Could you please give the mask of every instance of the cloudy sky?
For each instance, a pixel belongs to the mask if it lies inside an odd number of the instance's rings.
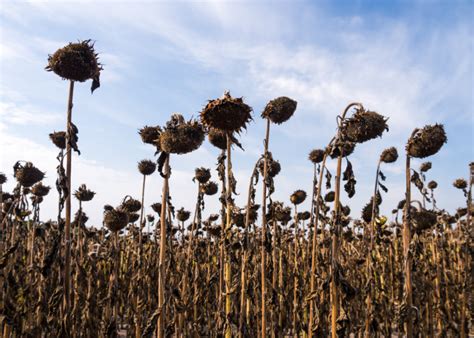
[[[73,120],[79,129],[79,146],[83,154],[73,160],[73,189],[85,182],[98,195],[84,207],[94,224],[100,224],[103,204],[117,205],[126,194],[139,197],[141,178],[135,166],[140,159],[153,158],[154,149],[142,143],[136,131],[144,125],[164,124],[173,112],[180,112],[186,117],[196,116],[208,100],[221,96],[226,89],[234,96],[242,96],[254,110],[254,120],[240,139],[246,151],[235,150],[234,158],[239,194],[237,201],[243,205],[250,172],[263,147],[264,123],[259,114],[270,99],[284,95],[298,100],[298,109],[292,119],[283,125],[272,127],[270,149],[284,168],[276,180],[275,198],[287,202],[290,193],[296,189],[310,190],[313,169],[306,156],[311,149],[324,147],[336,131],[336,117],[349,102],[357,101],[389,118],[390,131],[381,138],[359,146],[351,158],[358,180],[356,196],[349,202],[344,194],[343,203],[351,203],[354,217],[368,200],[372,187],[377,159],[384,148],[395,145],[401,153],[412,129],[437,122],[445,125],[449,141],[437,155],[428,159],[434,164],[427,177],[438,181],[437,198],[439,207],[453,210],[463,203],[462,194],[451,186],[455,178],[467,176],[469,162],[473,160],[473,35],[473,3],[469,1],[346,1],[241,1],[158,2],[1,1],[0,10],[0,170],[8,175],[9,181],[4,189],[11,190],[14,184],[12,165],[18,160],[30,161],[47,173],[46,183],[54,188],[57,149],[47,139],[50,132],[64,129],[68,83],[44,69],[49,54],[71,41],[93,39],[104,68],[99,89],[91,96],[89,83],[76,85]],[[191,180],[196,166],[215,167],[218,150],[206,143],[193,154],[172,157],[171,192],[175,206],[192,209],[196,189]],[[387,214],[403,196],[404,162],[383,167],[389,190],[384,202],[384,210]],[[158,174],[149,179],[145,205],[159,200],[162,182]],[[53,190],[44,203],[42,216],[53,217],[56,213],[56,194]],[[217,206],[217,198],[209,198],[206,204],[208,211]],[[413,166],[418,167],[421,161],[414,161]]]

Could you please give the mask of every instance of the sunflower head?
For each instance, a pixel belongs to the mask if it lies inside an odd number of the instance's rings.
[[[39,182],[34,185],[31,190],[32,194],[38,197],[42,197],[46,196],[49,192],[51,188],[48,186],[43,185],[42,182]]]
[[[159,138],[161,150],[167,153],[179,154],[183,154],[191,152],[199,148],[204,139],[204,131],[202,126],[198,121],[194,120],[185,121],[182,115],[178,114],[173,114],[171,118],[167,123]]]
[[[443,125],[439,124],[433,125],[428,125],[421,129],[415,129],[406,146],[406,149],[409,156],[417,158],[424,158],[436,154],[447,141],[446,133],[445,133]]]
[[[139,172],[143,175],[148,176],[152,174],[156,171],[156,163],[150,160],[145,160],[147,159],[140,161],[138,164],[138,168]]]
[[[94,49],[94,43],[89,40],[85,40],[75,43],[71,43],[59,49],[53,54],[48,56],[48,63],[45,69],[48,71],[52,71],[59,76],[64,79],[81,82],[91,79],[93,80],[93,90],[99,86],[99,78],[102,67],[98,60],[98,55]]]
[[[129,222],[129,212],[120,207],[116,208],[109,208],[105,209],[104,214],[104,223],[109,230],[115,233],[125,228]]]
[[[95,192],[94,192],[87,188],[85,184],[82,184],[74,193],[74,195],[78,201],[84,202],[91,201],[95,195]]]
[[[387,122],[387,118],[373,111],[367,111],[360,107],[353,116],[345,120],[344,121],[341,127],[341,133],[346,140],[357,143],[362,143],[375,138],[380,137],[385,130],[388,130]]]
[[[243,129],[245,129],[247,124],[252,120],[251,114],[252,108],[243,102],[243,98],[233,98],[229,92],[225,92],[223,97],[214,100],[210,100],[200,114],[202,124],[207,128],[214,128],[226,132],[239,132]]]
[[[321,149],[314,149],[309,153],[308,158],[311,162],[315,164],[323,162],[325,151]]]
[[[385,149],[382,153],[380,157],[380,161],[386,163],[391,163],[395,162],[398,158],[398,153],[396,148],[395,147],[392,147]]]
[[[303,203],[307,196],[305,191],[301,190],[297,190],[290,196],[290,200],[293,204],[297,205]]]
[[[269,101],[261,115],[262,118],[267,118],[274,123],[278,124],[282,124],[282,123],[287,121],[293,115],[295,111],[297,106],[297,102],[287,97],[279,97],[270,101]]]
[[[37,168],[30,162],[28,162],[24,165],[22,165],[17,162],[15,166],[15,170],[14,175],[18,182],[24,187],[28,188],[32,186],[43,179],[45,174]]]

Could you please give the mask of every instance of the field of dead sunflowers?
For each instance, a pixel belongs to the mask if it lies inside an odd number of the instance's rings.
[[[87,40],[65,46],[49,56],[46,69],[67,80],[69,91],[65,130],[51,133],[49,137],[58,151],[56,188],[59,194],[57,219],[45,220],[40,217],[41,204],[52,188],[43,184],[44,172],[30,162],[11,163],[14,169],[0,174],[0,320],[2,337],[277,337],[469,337],[474,309],[472,198],[474,163],[466,164],[466,178],[453,179],[453,194],[462,194],[466,201],[452,215],[436,204],[437,182],[429,179],[432,163],[428,160],[417,167],[412,166],[411,159],[425,159],[441,151],[448,138],[442,125],[434,124],[414,129],[407,139],[405,150],[388,146],[374,165],[374,183],[372,196],[356,196],[356,176],[349,158],[359,144],[381,137],[389,130],[389,119],[359,103],[349,103],[337,118],[337,131],[332,139],[309,153],[307,163],[314,171],[313,182],[305,182],[285,201],[274,201],[275,179],[283,165],[271,155],[270,130],[290,119],[297,109],[297,102],[285,96],[270,100],[259,117],[254,115],[252,107],[228,92],[204,105],[198,119],[186,119],[180,114],[172,114],[164,126],[143,126],[136,138],[149,145],[154,160],[146,159],[139,162],[137,176],[142,178],[142,196],[137,199],[127,195],[118,206],[104,205],[103,225],[87,223],[87,204],[96,194],[85,185],[71,187],[72,152],[79,152],[78,128],[73,122],[74,86],[92,80],[91,92],[99,88],[102,68],[92,42]],[[216,168],[193,168],[196,199],[195,210],[184,210],[170,195],[173,160],[197,149],[207,140],[219,150]],[[247,204],[235,204],[236,182],[232,153],[242,147],[238,139],[251,120],[260,118],[266,125],[262,152],[248,178]],[[397,160],[406,163],[405,193],[393,207],[393,215],[381,215],[380,208],[387,192],[384,168]],[[162,201],[150,205],[144,197],[150,175],[162,176]],[[221,207],[204,219],[205,200],[218,199]],[[368,202],[362,211],[349,209],[351,198],[362,198]],[[11,175],[17,184],[13,191],[3,191],[1,187]],[[302,210],[298,207],[309,198],[311,210]],[[412,199],[412,189],[420,191],[422,200]],[[79,200],[79,210],[72,210],[71,199]],[[332,173],[327,166],[330,161],[336,161],[336,170]]]

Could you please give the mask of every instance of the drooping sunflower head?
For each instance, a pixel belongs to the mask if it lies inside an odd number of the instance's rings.
[[[167,123],[159,138],[160,144],[160,149],[166,153],[183,154],[191,152],[199,148],[203,141],[205,133],[201,124],[196,120],[185,121],[182,115],[178,114],[173,114],[171,118]]]
[[[14,176],[20,184],[24,187],[28,188],[32,186],[36,183],[40,181],[44,178],[45,174],[37,168],[30,162],[28,162],[24,165],[22,165],[17,162],[15,166]]]
[[[54,145],[60,149],[64,150],[65,148],[66,150],[66,132],[62,131],[58,131],[60,132],[54,132],[49,134],[49,136]]]
[[[129,222],[129,212],[120,207],[116,208],[112,208],[106,207],[104,213],[104,223],[109,230],[113,232],[118,232],[126,227]]]
[[[121,207],[124,210],[130,213],[134,213],[140,210],[142,206],[140,201],[132,198],[131,196],[126,196],[122,202]]]
[[[32,194],[38,197],[42,197],[46,196],[49,192],[51,188],[48,186],[43,185],[42,182],[39,182],[34,185],[31,190]]]
[[[320,163],[323,161],[325,152],[323,149],[314,149],[309,153],[308,158],[311,162],[315,164]]]
[[[268,118],[272,122],[277,124],[281,124],[287,121],[293,115],[295,111],[297,106],[297,102],[287,97],[279,97],[270,101],[269,101],[261,115],[262,118]]]
[[[306,198],[307,195],[305,191],[301,190],[297,190],[290,196],[290,200],[293,204],[297,205],[303,203]]]
[[[345,120],[344,121],[341,127],[341,133],[346,140],[357,143],[362,143],[375,138],[380,137],[385,130],[388,130],[387,122],[387,118],[373,111],[367,111],[360,107],[353,116]]]
[[[218,186],[215,182],[211,181],[209,181],[203,185],[202,186],[201,188],[204,193],[205,194],[209,196],[215,195],[218,191]]]
[[[467,188],[467,184],[468,185],[466,180],[462,178],[458,178],[453,182],[453,186],[458,189],[463,190]]]
[[[185,210],[182,206],[177,212],[176,216],[179,221],[184,222],[188,220],[190,216],[190,212]]]
[[[380,157],[380,161],[386,163],[391,163],[395,162],[398,158],[398,153],[396,148],[395,147],[392,147],[385,149],[382,153]]]
[[[443,125],[439,124],[433,125],[428,125],[421,129],[415,129],[406,146],[406,150],[409,156],[417,158],[424,158],[436,154],[447,141],[446,133],[445,133]]]
[[[252,108],[243,102],[243,98],[233,98],[229,92],[225,92],[223,97],[209,101],[200,114],[202,124],[208,129],[213,128],[226,132],[239,132],[243,129],[245,129],[247,124],[252,120],[251,114]]]

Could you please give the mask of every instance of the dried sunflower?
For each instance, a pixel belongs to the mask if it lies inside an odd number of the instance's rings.
[[[185,210],[182,206],[177,212],[177,214],[176,216],[179,221],[184,222],[188,220],[190,216],[190,212]]]
[[[146,160],[141,160],[138,164],[138,168],[139,172],[143,175],[148,176],[152,174],[156,171],[156,163],[150,160],[148,160],[144,159]]]
[[[341,128],[341,133],[346,140],[357,143],[362,143],[375,138],[380,137],[385,130],[388,130],[387,122],[387,118],[373,111],[366,111],[362,108],[357,110],[353,116],[343,121]]]
[[[430,162],[425,162],[420,165],[420,170],[421,172],[425,172],[429,171],[432,167],[432,163]]]
[[[185,121],[182,115],[178,114],[173,114],[171,118],[167,123],[159,138],[160,142],[160,149],[166,153],[183,154],[191,152],[197,149],[202,143],[204,139],[204,131],[202,125],[195,120]]]
[[[268,176],[273,178],[274,177],[278,175],[281,170],[281,166],[279,162],[278,161],[273,159],[271,152],[268,152],[267,167],[267,172]],[[264,171],[264,159],[262,158],[259,162],[258,167],[261,174],[263,177]]]
[[[432,228],[437,222],[437,215],[435,212],[421,208],[420,210],[414,210],[411,214],[415,231],[419,233],[419,232]]]
[[[51,187],[43,185],[42,182],[39,182],[32,187],[31,191],[33,194],[34,195],[38,197],[42,197],[46,196],[49,192]]]
[[[342,157],[346,157],[352,154],[355,148],[355,143],[346,141],[348,142],[337,142],[330,148],[329,152],[330,158],[334,159],[338,158],[341,153],[341,148],[342,150]]]
[[[391,163],[395,162],[398,158],[398,153],[396,148],[395,147],[392,147],[385,149],[382,153],[380,157],[380,161],[386,163]]]
[[[321,149],[315,149],[310,152],[308,157],[311,162],[315,164],[322,162],[324,158],[325,151]]]
[[[79,189],[74,192],[74,195],[79,201],[84,202],[91,201],[95,195],[95,192],[92,191],[87,188],[85,184],[82,184],[79,188]]]
[[[100,71],[103,69],[98,60],[98,55],[94,49],[94,43],[92,43],[90,39],[74,43],[70,43],[62,48],[58,49],[53,55],[49,55],[48,60],[48,65],[44,68],[48,71],[52,71],[56,74],[64,79],[81,82],[87,81],[89,79],[93,79],[93,84],[92,91],[99,86]]]
[[[210,143],[217,148],[222,150],[226,150],[227,148],[227,136],[226,132],[223,131],[218,129],[213,128],[209,128],[208,133],[208,138]],[[235,137],[232,133],[231,138],[231,142],[232,146],[233,144],[237,145],[240,149],[243,149],[241,144],[240,143]]]
[[[458,178],[453,182],[453,186],[458,189],[463,190],[467,188],[467,182],[466,180],[462,178]]]
[[[297,190],[290,196],[290,200],[293,204],[297,205],[303,203],[306,198],[306,192],[302,190]]]
[[[210,169],[207,169],[203,167],[199,168],[196,168],[195,171],[195,175],[194,179],[198,181],[199,183],[204,184],[209,181],[209,180],[211,177]]]
[[[415,129],[406,146],[407,153],[412,157],[419,158],[424,158],[436,154],[441,148],[443,144],[447,142],[447,138],[444,129],[443,125],[437,124],[433,125],[428,125],[421,129]]]
[[[5,184],[7,182],[7,178],[5,174],[4,173],[0,173],[0,185]]]
[[[297,102],[287,97],[279,97],[270,101],[269,101],[261,115],[262,118],[267,118],[274,123],[279,124],[285,122],[293,115],[295,111],[297,106]]]
[[[159,147],[159,138],[162,131],[161,127],[159,126],[145,126],[139,130],[139,134],[141,138],[143,143],[154,145],[158,147]]]
[[[109,230],[113,232],[117,232],[125,228],[129,221],[129,212],[125,210],[120,207],[116,208],[107,208],[104,213],[104,223]]]
[[[214,182],[212,181],[210,181],[208,182],[202,186],[202,190],[206,195],[211,196],[217,193],[218,189],[218,185]]]
[[[15,166],[14,175],[18,182],[24,187],[30,187],[44,178],[44,173],[34,166],[31,162],[27,162],[24,166],[18,163]]]
[[[438,185],[437,182],[432,180],[432,182],[431,180],[428,184],[428,188],[432,190],[436,189]]]
[[[210,100],[200,114],[202,124],[208,128],[213,128],[221,130],[225,132],[240,132],[242,128],[246,129],[246,124],[252,120],[251,114],[252,108],[243,102],[242,98],[233,98],[229,92],[225,92],[223,97],[214,100]]]
[[[126,196],[123,201],[121,205],[121,207],[122,209],[128,211],[126,212],[132,213],[136,212],[140,210],[142,206],[140,201],[132,198],[133,197],[127,196]]]
[[[62,150],[66,149],[66,132],[62,131],[58,131],[60,132],[54,132],[49,134],[49,137],[55,146]]]

